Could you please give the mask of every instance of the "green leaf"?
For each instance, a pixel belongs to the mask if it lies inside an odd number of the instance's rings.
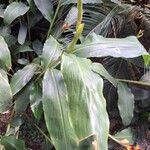
[[[3,146],[4,144],[5,150],[26,150],[24,141],[20,140],[21,139],[16,139],[15,136],[3,136],[0,141],[0,142]]]
[[[31,109],[36,119],[37,117],[38,121],[40,119],[43,112],[42,101],[42,89],[40,85],[38,84],[40,83],[34,83],[32,87],[32,89],[30,95],[30,101]]]
[[[117,132],[114,136],[115,138],[120,141],[126,139],[130,142],[128,143],[132,145],[133,143],[134,145],[134,139],[133,134],[131,130],[131,128],[128,128],[123,130],[119,132]]]
[[[7,80],[8,84],[9,82],[7,72],[2,69],[0,69],[0,73],[5,80]]]
[[[8,46],[5,41],[3,37],[1,35],[0,38],[0,60],[3,66],[4,64],[6,68],[7,66],[7,69],[10,69],[11,67],[11,57],[10,52],[8,48]]]
[[[67,86],[68,95],[69,99],[69,104],[71,116],[72,123],[76,133],[80,141],[80,142],[87,137],[92,136],[90,135],[95,135],[97,140],[98,145],[98,149],[106,150],[108,149],[107,145],[109,126],[109,122],[107,113],[106,108],[106,102],[105,100],[102,92],[103,88],[103,81],[101,77],[93,72],[91,69],[91,61],[87,59],[81,58],[79,58],[74,55],[63,55],[62,60],[62,66],[61,66],[63,74],[64,79]]]
[[[98,3],[102,3],[102,1],[100,0],[83,0],[83,4],[91,4]],[[77,0],[61,0],[62,5],[67,5],[73,3],[77,3]]]
[[[71,121],[69,113],[69,107],[68,101],[67,92],[63,78],[61,72],[55,69],[51,69],[53,70],[47,70],[44,76],[43,83],[43,106],[46,124],[53,143],[56,149],[59,150],[71,150],[75,149],[75,140],[77,140],[73,129],[70,121]]]
[[[1,25],[0,28],[0,34],[4,39],[8,46],[9,48],[10,46],[15,44],[17,40],[16,37],[11,34],[11,27],[9,26]]]
[[[97,73],[104,77],[105,78],[110,82],[116,87],[117,85],[117,80],[114,80],[116,79],[112,77],[107,71],[102,64],[98,63],[93,63],[92,66],[92,70]]]
[[[42,64],[44,69],[47,69],[48,67],[52,67],[58,60],[62,53],[60,45],[51,35],[46,41],[46,43],[44,45],[42,56]]]
[[[12,105],[12,94],[10,86],[7,79],[6,80],[5,76],[2,76],[4,75],[0,73],[0,113],[7,111]]]
[[[37,55],[42,55],[43,47],[42,41],[36,40],[32,42],[32,46],[34,51]]]
[[[150,54],[146,55],[143,55],[144,63],[144,64],[147,68],[150,64]]]
[[[27,45],[21,45],[18,49],[19,52],[32,52],[34,50],[32,49]]]
[[[68,23],[69,26],[73,25],[77,20],[78,15],[78,11],[77,7],[72,7],[70,11],[68,13],[65,19],[65,22]]]
[[[20,115],[20,114],[24,113],[26,109],[29,104],[30,100],[30,98],[29,98],[32,86],[32,83],[30,83],[26,85],[20,92],[15,95],[15,113]]]
[[[28,59],[22,58],[21,58],[17,60],[17,63],[21,65],[25,65],[24,66],[29,64],[30,63]]]
[[[51,22],[53,15],[53,6],[51,0],[34,0],[35,4],[41,13],[43,14],[44,18],[45,18],[50,22]]]
[[[117,57],[130,58],[137,57],[139,56],[148,54],[144,47],[142,46],[136,37],[132,36],[125,38],[120,39],[112,38],[105,38],[101,36],[97,35],[94,33],[88,37],[82,44],[76,46],[74,52],[77,56],[84,57],[103,57],[108,56]]]
[[[27,33],[27,26],[25,24],[21,24],[20,27],[18,37],[18,43],[22,45],[23,45],[26,39]]]
[[[0,4],[0,18],[3,18],[4,16],[4,5],[2,4]]]
[[[25,14],[29,9],[30,8],[23,3],[21,2],[13,2],[9,5],[8,5],[4,12],[4,23],[8,25],[12,23],[16,18]]]
[[[118,83],[118,106],[120,114],[121,115],[122,121],[124,125],[128,125],[130,124],[133,117],[134,109],[134,96],[131,91],[130,88],[128,88],[127,84],[119,82]]]
[[[12,91],[13,95],[15,95],[17,93],[30,81],[34,74],[37,69],[37,65],[35,64],[32,64],[25,66],[22,70],[18,70],[13,76],[11,80],[10,84]]]

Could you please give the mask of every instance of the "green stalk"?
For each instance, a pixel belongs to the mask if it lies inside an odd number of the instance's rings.
[[[47,40],[48,38],[49,37],[53,26],[56,18],[59,11],[59,9],[61,5],[61,0],[59,0],[59,2],[56,9],[55,13],[49,28],[47,35]]]
[[[123,144],[118,140],[111,135],[109,134],[108,136],[109,138],[117,143],[127,149],[127,146],[124,144]]]
[[[82,22],[83,14],[83,4],[82,0],[78,0],[77,6],[78,12],[77,22],[76,26],[76,30],[77,30],[79,26]]]
[[[75,46],[79,38],[82,33],[84,26],[84,24],[82,24],[83,12],[83,4],[82,0],[78,0],[77,6],[78,10],[78,14],[76,26],[76,35],[75,33],[74,37],[69,45],[66,50],[66,52],[70,53],[73,52]]]
[[[117,79],[118,81],[127,83],[136,84],[138,85],[150,87],[150,83],[141,81],[128,80],[122,79]]]
[[[38,130],[45,138],[45,139],[51,143],[52,145],[52,142],[50,138],[39,128],[35,123],[34,125]]]
[[[73,52],[75,46],[83,30],[84,26],[84,24],[80,24],[78,27],[78,28],[75,35],[74,36],[73,40],[71,42],[68,47],[67,46],[66,52],[70,53]]]

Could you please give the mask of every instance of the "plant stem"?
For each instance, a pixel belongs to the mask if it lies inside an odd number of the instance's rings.
[[[66,52],[71,53],[74,51],[74,48],[83,30],[84,26],[84,24],[80,24],[78,27],[78,28],[75,35],[74,36],[74,37],[69,45],[66,50]]]
[[[52,142],[50,138],[40,129],[36,123],[32,123],[34,122],[30,119],[32,118],[28,118],[30,117],[26,114],[24,114],[27,119],[31,124],[37,128],[37,129],[45,138],[46,139],[52,144]]]
[[[77,22],[76,26],[76,30],[77,30],[79,26],[82,22],[83,14],[83,4],[82,0],[78,0],[77,6],[78,12]]]
[[[141,81],[128,80],[122,79],[116,79],[121,82],[122,82],[135,84],[139,85],[146,86],[150,87],[150,83],[145,82]]]
[[[48,136],[35,124],[34,125],[45,138],[46,139],[51,143],[52,143],[52,142]]]
[[[82,0],[78,0],[77,6],[78,10],[78,16],[76,26],[76,32],[74,36],[74,37],[68,47],[67,46],[66,52],[70,53],[73,52],[75,46],[79,38],[82,33],[84,26],[84,24],[82,24],[83,12],[83,4]]]
[[[126,148],[127,150],[127,146],[123,144],[118,140],[111,135],[109,133],[108,137],[120,145]]]
[[[46,39],[48,39],[48,37],[49,37],[53,26],[56,18],[59,11],[60,6],[61,4],[61,0],[59,0],[59,2],[56,9],[54,16],[51,23],[47,34],[47,38]]]

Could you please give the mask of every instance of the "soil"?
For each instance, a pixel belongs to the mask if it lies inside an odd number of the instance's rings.
[[[21,129],[20,136],[21,138],[25,140],[25,143],[27,147],[31,150],[42,150],[42,146],[43,144],[44,138],[38,130],[30,123],[27,123],[26,121],[26,123],[22,125],[20,131]],[[8,113],[4,113],[6,114],[0,114],[0,135],[4,135],[6,131],[8,123],[10,118],[10,114]],[[114,118],[110,120],[110,133],[113,134],[117,132],[122,126],[120,119]],[[141,150],[150,150],[150,131],[147,131],[146,137],[136,144],[140,145]],[[124,148],[117,144],[111,141],[110,141],[112,145],[114,146],[108,149],[110,150],[125,150]],[[28,112],[27,115],[28,113],[29,117],[33,116]]]

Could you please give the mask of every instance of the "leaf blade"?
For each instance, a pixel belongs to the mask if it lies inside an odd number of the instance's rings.
[[[123,83],[120,83],[119,81],[118,86],[118,106],[119,110],[122,120],[122,121],[124,125],[128,125],[130,124],[133,117],[134,107],[134,95],[130,92],[132,91],[128,88],[127,84]]]
[[[74,48],[74,52],[77,56],[84,57],[103,57],[108,56],[117,57],[130,58],[137,57],[142,55],[146,55],[147,53],[147,52],[143,46],[140,43],[137,39],[136,37],[132,36],[125,38],[120,39],[110,38],[105,38],[101,36],[97,35],[94,33],[93,33],[81,44],[76,46],[75,50]]]
[[[5,146],[6,150],[7,149],[13,150],[12,149],[18,150],[22,149],[20,150],[26,150],[24,141],[23,141],[19,139],[17,139],[13,136],[3,136],[1,139],[0,143]]]
[[[91,4],[98,3],[102,3],[102,1],[100,0],[83,0],[83,4]],[[75,0],[62,0],[61,3],[61,5],[67,5],[73,3],[77,3],[77,1]]]
[[[0,75],[0,90],[1,88],[0,93],[0,113],[4,112],[8,110],[12,104],[12,94],[10,86],[6,78],[4,77],[6,76],[2,76],[1,72]]]
[[[56,40],[57,39],[55,39],[51,36],[50,36],[44,45],[42,56],[42,64],[44,69],[47,69],[48,67],[52,67],[58,60],[62,53],[60,45]]]
[[[4,66],[8,69],[10,69],[12,64],[11,63],[11,57],[10,52],[8,48],[8,46],[3,37],[1,35],[0,37],[0,59],[3,64],[1,65],[6,65]]]
[[[92,70],[97,73],[104,77],[105,78],[110,82],[116,87],[117,85],[117,80],[116,82],[115,78],[112,77],[107,71],[102,64],[98,63],[93,63],[92,66]]]
[[[64,79],[67,86],[69,100],[70,110],[72,122],[73,125],[77,136],[81,142],[83,139],[92,135],[95,135],[98,145],[98,149],[107,149],[107,140],[108,136],[109,124],[108,116],[106,110],[106,103],[102,93],[103,86],[103,82],[99,75],[95,74],[90,67],[91,63],[88,59],[79,58],[73,55],[63,55],[62,60],[62,64],[61,68],[63,73]]]
[[[70,123],[69,119],[68,106],[67,93],[66,89],[62,76],[61,72],[55,69],[50,70],[48,69],[45,74],[44,76],[43,83],[43,107],[46,123],[49,133],[51,136],[51,138],[56,149],[60,150],[63,149],[74,149],[75,145],[74,140],[76,140],[76,137]],[[50,114],[49,112],[50,108],[52,110]]]
[[[13,95],[15,95],[17,93],[30,81],[34,74],[37,69],[37,65],[35,64],[32,64],[25,66],[22,70],[18,70],[13,76],[11,80],[10,84],[12,91]]]
[[[8,5],[4,12],[4,23],[8,25],[12,23],[14,20],[20,16],[24,15],[29,9],[30,8],[23,3],[21,2],[13,2],[9,5]]]
[[[39,120],[43,112],[42,101],[42,89],[40,85],[38,84],[40,83],[34,83],[31,90],[30,97],[30,103],[31,109],[36,119],[37,118]]]
[[[128,140],[129,144],[134,144],[134,140],[132,130],[131,132],[131,128],[128,128],[123,130],[119,132],[117,132],[114,136],[115,138],[119,140],[124,140],[124,139]]]
[[[18,37],[18,43],[22,45],[23,45],[26,39],[27,33],[27,26],[25,24],[21,24],[20,27]]]
[[[34,0],[35,4],[42,14],[43,14],[44,18],[45,18],[50,22],[51,22],[53,14],[53,6],[50,0]]]

